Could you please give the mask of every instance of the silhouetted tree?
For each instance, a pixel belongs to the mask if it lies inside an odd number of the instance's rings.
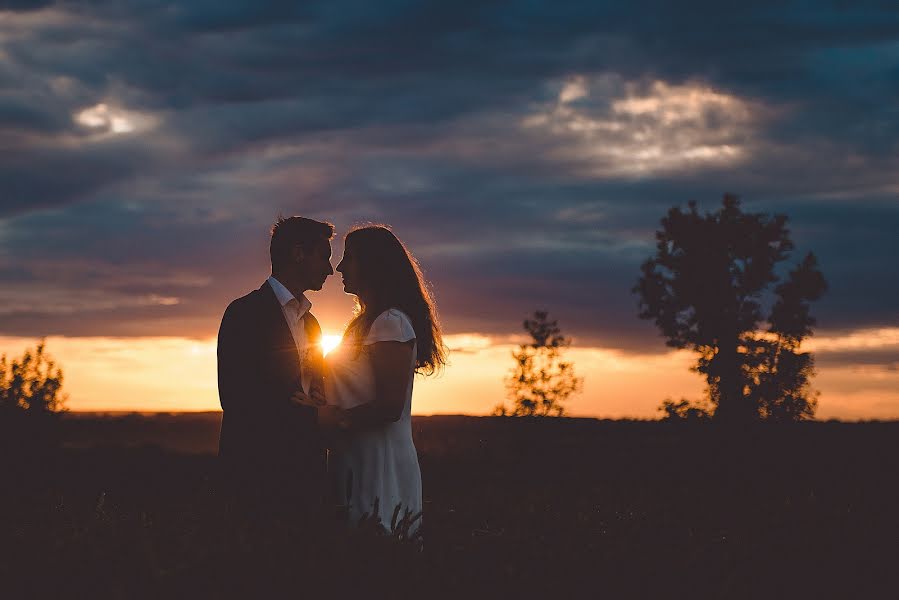
[[[796,420],[813,416],[815,405],[808,382],[813,372],[812,355],[798,351],[802,339],[811,334],[814,322],[809,313],[809,302],[820,298],[827,286],[812,253],[774,289],[776,300],[766,319],[760,298],[779,279],[774,269],[793,249],[785,216],[742,212],[737,196],[726,195],[718,212],[700,214],[694,201],[685,212],[677,207],[670,209],[657,233],[656,255],[642,264],[642,275],[633,290],[639,297],[640,318],[654,320],[671,347],[691,349],[700,355],[694,369],[705,376],[716,421],[744,422],[760,418],[775,420]],[[768,321],[766,331],[759,330],[763,319]]]
[[[508,396],[512,403],[511,410],[502,403],[495,408],[494,414],[517,416],[562,416],[564,412],[563,402],[572,394],[582,389],[583,379],[576,376],[572,363],[562,360],[561,355],[563,349],[570,346],[572,340],[562,335],[557,320],[550,321],[547,312],[539,310],[523,322],[523,327],[531,337],[531,342],[520,345],[518,351],[511,353],[516,364],[505,380]]]
[[[45,344],[42,339],[34,350],[26,349],[22,357],[8,362],[5,354],[0,357],[0,411],[24,411],[29,414],[49,414],[63,410],[67,397],[62,393],[63,373],[45,351]]]

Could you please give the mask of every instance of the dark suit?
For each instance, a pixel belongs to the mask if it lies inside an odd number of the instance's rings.
[[[279,302],[267,281],[257,290],[232,302],[225,311],[218,336],[218,386],[223,415],[219,447],[219,456],[226,486],[231,492],[245,496],[263,495],[273,501],[290,501],[298,496],[308,499],[320,498],[324,488],[325,454],[320,438],[315,409],[294,404],[289,397],[300,388],[301,359]],[[307,336],[307,348],[318,349],[322,333],[318,322],[308,313],[304,320]]]

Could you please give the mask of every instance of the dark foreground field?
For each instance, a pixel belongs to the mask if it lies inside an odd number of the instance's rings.
[[[565,419],[531,420],[453,417],[416,418],[415,425],[426,499],[424,551],[366,532],[344,531],[326,513],[267,514],[254,520],[238,519],[223,506],[212,484],[218,415],[101,418],[69,416],[61,423],[62,451],[43,451],[38,443],[4,447],[0,574],[5,597],[115,598],[230,597],[432,597],[763,598],[899,598],[896,572],[899,561],[899,423],[809,423],[791,427],[761,426],[739,431],[700,426]]]

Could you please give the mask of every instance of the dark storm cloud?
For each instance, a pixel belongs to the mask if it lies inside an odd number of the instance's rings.
[[[57,132],[68,128],[70,120],[67,115],[47,110],[32,99],[19,99],[7,97],[0,99],[0,129],[9,132],[21,131],[26,132],[49,133]]]
[[[0,208],[0,218],[11,215],[64,205],[87,198],[109,185],[151,172],[157,157],[141,145],[114,142],[95,146],[88,150],[78,151],[68,148],[24,148],[19,152],[7,158],[0,166],[0,179],[3,183],[4,196]]]
[[[390,222],[420,258],[435,286],[449,332],[517,333],[521,318],[536,307],[547,308],[579,342],[633,349],[665,349],[650,325],[637,319],[632,287],[641,261],[652,251],[652,232],[669,206],[695,200],[712,210],[724,191],[740,192],[748,209],[789,214],[799,251],[815,250],[832,287],[815,311],[822,327],[837,329],[897,324],[899,293],[895,272],[899,146],[899,12],[888,3],[803,5],[766,2],[730,6],[709,2],[676,3],[356,2],[204,2],[11,3],[0,34],[0,333],[90,335],[211,335],[226,301],[257,284],[265,269],[266,230],[277,211],[330,219],[342,229],[362,220]]]
[[[845,200],[787,202],[783,200],[761,203],[760,209],[786,213],[790,217],[797,254],[812,251],[816,254],[829,283],[828,293],[815,305],[814,313],[821,327],[836,330],[844,330],[862,325],[887,327],[899,325],[899,280],[896,259],[899,254],[899,203],[895,195],[873,196],[865,200],[850,198]]]
[[[0,10],[16,11],[20,11],[24,12],[29,11],[38,10],[54,4],[54,0],[3,0],[0,3]]]

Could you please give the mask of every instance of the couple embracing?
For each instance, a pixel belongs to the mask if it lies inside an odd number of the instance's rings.
[[[357,309],[337,349],[324,358],[321,343],[322,332],[304,292],[320,289],[331,274],[331,244],[333,225],[296,216],[279,220],[272,228],[270,249],[272,274],[260,288],[230,303],[224,315],[218,336],[218,385],[223,414],[219,451],[224,483],[231,496],[244,506],[262,510],[314,508],[326,499],[342,507],[351,524],[374,517],[389,529],[395,513],[412,521],[422,512],[421,476],[411,428],[411,403],[414,373],[431,374],[445,363],[445,351],[432,297],[416,260],[388,227],[366,226],[351,231],[344,239],[344,253],[336,269],[343,277],[344,291],[356,297]],[[421,519],[413,521],[408,531],[414,533]]]

